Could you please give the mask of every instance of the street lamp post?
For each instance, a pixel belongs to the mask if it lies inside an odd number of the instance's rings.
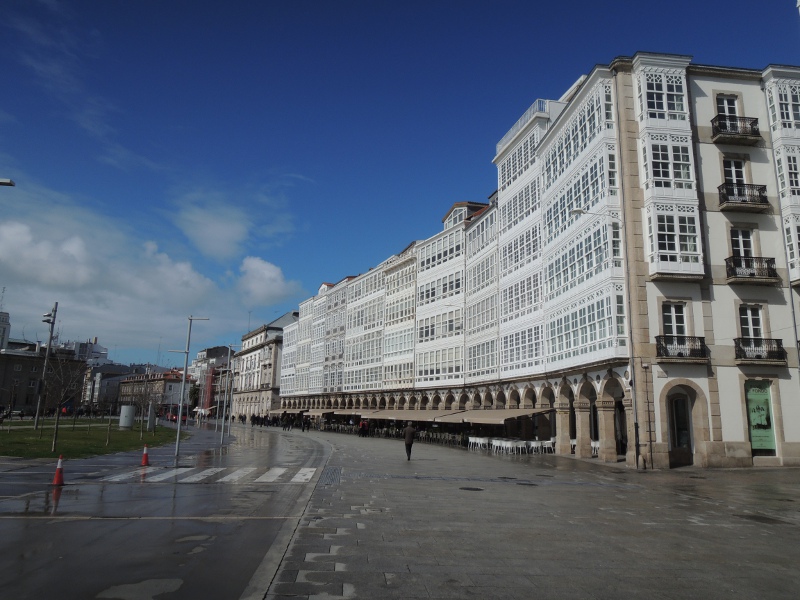
[[[184,399],[187,372],[192,324],[193,320],[209,320],[209,318],[204,318],[194,317],[190,315],[188,318],[188,327],[186,345],[184,353],[184,363],[179,401],[179,410],[177,416],[177,432],[175,452],[174,465],[176,468],[178,466],[180,447],[180,440],[182,416],[182,411]],[[172,352],[183,352],[181,351],[169,351]]]
[[[53,334],[57,316],[58,302],[55,302],[53,308],[50,313],[43,314],[42,322],[50,324],[48,341],[45,353],[44,363],[41,377],[39,383],[37,394],[37,401],[34,422],[34,430],[38,429],[39,418],[41,406],[42,393],[45,383],[45,378],[48,364],[48,360],[52,343]]]
[[[231,372],[232,366],[231,361],[232,345],[228,344],[228,349],[227,370],[226,377],[224,401],[224,407],[222,413],[222,423],[220,441],[220,445],[222,445],[224,438],[226,421],[226,417],[228,410],[228,397],[229,383],[231,380]]]
[[[229,408],[228,423],[228,435],[231,436],[231,431],[233,418],[232,409],[234,380],[235,378],[235,365],[236,359],[234,355],[232,365],[229,370],[229,378],[226,388],[226,401]],[[224,430],[224,423],[223,428]]]

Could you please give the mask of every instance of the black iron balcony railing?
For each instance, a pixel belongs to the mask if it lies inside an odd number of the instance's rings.
[[[656,345],[657,357],[668,358],[679,358],[706,359],[708,356],[708,351],[704,337],[689,336],[681,335],[661,335],[656,337]]]
[[[736,360],[749,360],[782,361],[786,361],[786,354],[781,339],[757,338],[734,338],[735,354]]]
[[[776,262],[774,258],[764,257],[750,257],[734,256],[726,259],[726,273],[728,279],[738,279],[742,278],[757,279],[777,279],[778,275],[776,267]]]
[[[724,183],[718,187],[721,204],[728,203],[735,204],[764,206],[768,207],[769,203],[767,199],[766,186],[762,185],[731,183]]]
[[[755,139],[760,138],[760,130],[757,118],[742,117],[727,115],[718,115],[711,120],[712,128],[712,138],[743,138],[741,139],[751,138]]]

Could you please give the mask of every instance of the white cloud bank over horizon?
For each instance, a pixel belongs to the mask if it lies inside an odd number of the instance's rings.
[[[3,311],[10,313],[13,338],[47,339],[47,326],[41,322],[41,315],[49,310],[55,300],[59,302],[58,328],[62,339],[83,340],[98,337],[98,342],[111,350],[111,359],[126,362],[156,359],[157,348],[185,348],[186,320],[189,315],[209,317],[210,321],[193,330],[193,349],[205,341],[233,334],[232,343],[244,333],[241,316],[256,308],[265,308],[297,298],[303,292],[299,282],[287,280],[281,268],[263,258],[229,252],[224,265],[207,263],[191,248],[175,243],[176,233],[166,230],[171,249],[167,251],[152,237],[165,235],[163,230],[134,230],[124,212],[119,216],[108,215],[45,188],[18,182],[3,198],[5,216],[0,219],[0,288],[5,288]],[[237,220],[236,214],[228,221],[218,221],[223,229]],[[235,230],[225,243],[239,243]],[[122,349],[123,360],[114,355],[113,348]],[[208,232],[214,233],[213,223],[207,221]]]

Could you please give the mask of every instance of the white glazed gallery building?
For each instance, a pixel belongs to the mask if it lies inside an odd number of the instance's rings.
[[[770,65],[762,70],[694,65],[689,56],[639,53],[597,66],[556,100],[537,100],[501,139],[496,148],[497,190],[486,203],[458,202],[448,210],[438,235],[415,242],[363,274],[326,285],[299,306],[299,320],[285,328],[280,386],[282,410],[408,415],[407,420],[515,424],[521,436],[554,440],[555,452],[655,468],[686,466],[800,465],[800,367],[798,363],[798,293],[800,273],[800,67]]]

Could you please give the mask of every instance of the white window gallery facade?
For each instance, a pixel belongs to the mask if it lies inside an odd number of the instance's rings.
[[[800,465],[800,367],[798,363],[798,289],[800,278],[800,67],[770,66],[762,70],[693,65],[689,56],[640,53],[594,67],[558,100],[537,100],[496,146],[497,190],[486,203],[463,202],[452,205],[437,236],[413,243],[362,275],[319,287],[318,294],[299,305],[299,320],[285,328],[280,388],[282,409],[321,413],[331,411],[407,411],[410,421],[423,414],[455,423],[459,411],[490,411],[494,421],[530,416],[522,434],[554,440],[556,453],[663,468],[692,464],[699,466]]]

